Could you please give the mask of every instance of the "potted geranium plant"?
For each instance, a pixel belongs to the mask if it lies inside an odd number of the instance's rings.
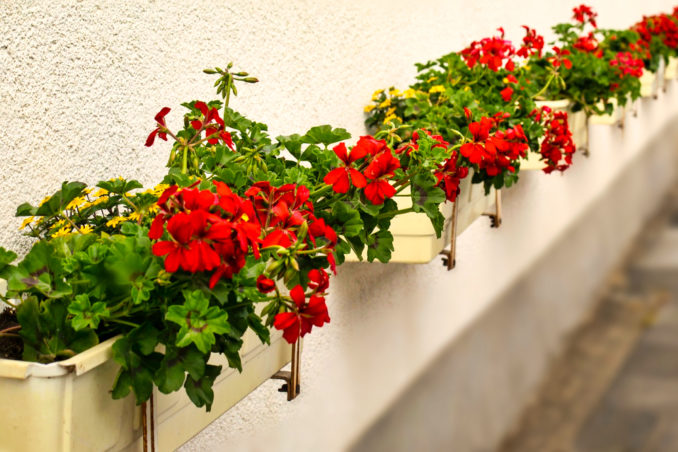
[[[322,125],[302,134],[270,138],[265,125],[248,119],[228,107],[236,83],[257,81],[245,73],[234,73],[230,67],[205,70],[218,76],[216,87],[223,100],[185,102],[183,129],[174,132],[165,124],[170,108],[161,109],[145,145],[152,146],[157,139],[171,141],[167,175],[161,185],[145,191],[136,180],[112,179],[90,187],[78,182],[65,182],[60,190],[37,205],[22,204],[16,214],[27,217],[23,227],[38,241],[18,264],[14,253],[0,248],[0,276],[8,285],[2,300],[14,308],[0,334],[0,341],[21,341],[22,355],[0,361],[0,376],[9,380],[0,387],[17,397],[32,398],[38,374],[62,388],[94,388],[97,396],[48,389],[59,403],[40,408],[57,428],[37,441],[27,434],[12,435],[20,450],[28,440],[53,450],[55,446],[94,441],[94,449],[121,447],[138,440],[132,399],[142,405],[157,391],[162,447],[176,447],[289,361],[291,343],[298,359],[299,338],[330,321],[324,298],[329,286],[329,275],[349,252],[388,263],[392,252],[391,218],[409,212],[424,212],[440,234],[444,220],[439,208],[458,183],[456,172],[445,164],[456,155],[445,142],[420,130],[396,152],[386,141],[365,135],[351,148],[340,142],[351,137],[345,130]],[[216,409],[187,423],[175,414],[187,408],[188,400],[174,393],[182,388],[192,404]],[[0,419],[1,428],[16,431],[35,427],[13,412]],[[411,206],[400,210],[392,197],[409,188]],[[124,423],[92,412],[103,406]],[[256,339],[272,348],[255,353]],[[291,375],[287,391],[296,392],[297,380]],[[125,403],[108,402],[108,389]],[[71,403],[66,419],[61,406]]]

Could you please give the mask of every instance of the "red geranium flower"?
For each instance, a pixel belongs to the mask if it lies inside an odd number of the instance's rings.
[[[509,86],[505,87],[500,93],[504,102],[508,102],[511,100],[513,93],[513,89]]]
[[[577,21],[583,24],[588,22],[595,28],[597,28],[597,24],[595,18],[597,17],[597,13],[594,12],[592,8],[583,4],[573,9],[573,18]]]
[[[262,273],[257,279],[256,285],[258,290],[263,293],[268,293],[274,290],[276,286],[275,282],[271,279],[266,277]]]
[[[152,146],[154,142],[156,136],[163,140],[167,141],[167,131],[166,127],[165,116],[172,110],[168,107],[164,107],[160,112],[156,114],[155,119],[158,126],[149,134],[145,143],[145,146],[148,147]]]
[[[330,321],[324,297],[312,295],[307,304],[305,294],[301,285],[296,285],[290,292],[290,296],[296,307],[296,312],[284,312],[276,315],[274,321],[274,327],[279,330],[283,330],[283,337],[288,343],[292,344],[297,342],[299,338],[304,336],[311,331],[313,326],[321,327],[324,323],[329,323]]]
[[[349,154],[344,143],[340,143],[332,149],[343,163],[343,167],[336,168],[332,170],[324,177],[323,181],[327,184],[333,186],[333,190],[338,193],[346,193],[350,186],[349,179],[356,188],[363,188],[367,184],[365,177],[357,170],[351,167],[352,163],[362,158],[367,154],[368,150],[367,146],[355,146]]]
[[[386,150],[380,154],[369,164],[364,173],[369,180],[364,190],[366,198],[376,205],[383,204],[384,200],[395,195],[395,188],[386,180],[393,176],[395,170],[399,168],[400,164],[399,160],[392,155],[390,150]]]

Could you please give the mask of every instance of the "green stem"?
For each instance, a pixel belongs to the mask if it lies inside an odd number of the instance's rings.
[[[546,92],[546,91],[554,79],[556,74],[553,72],[542,89],[534,95],[533,94],[532,98],[535,99],[539,97]]]
[[[110,322],[121,324],[137,328],[137,327],[141,326],[139,325],[134,323],[119,319],[111,318],[106,319]]]
[[[413,207],[409,207],[411,208],[402,209],[395,211],[384,213],[377,216],[378,219],[387,218],[392,218],[398,215],[414,212],[414,211]]]

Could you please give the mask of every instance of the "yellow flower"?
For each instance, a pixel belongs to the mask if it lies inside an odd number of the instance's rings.
[[[109,199],[109,197],[104,195],[96,199],[92,204],[93,205],[98,205],[107,202]]]
[[[52,237],[56,238],[59,237],[66,236],[70,234],[71,234],[71,230],[68,226],[61,229],[53,234]]]
[[[35,217],[31,216],[23,220],[23,221],[19,229],[22,230],[23,230],[35,219],[33,218]]]
[[[364,107],[364,111],[365,113],[369,113],[375,109],[377,105],[371,104]]]
[[[384,120],[384,124],[386,124],[395,120],[399,120],[400,118],[394,114],[390,114],[392,115],[388,115]]]
[[[443,85],[435,85],[430,88],[428,92],[431,94],[436,93],[441,93],[445,92],[445,89]]]
[[[433,81],[437,79],[437,77],[433,76],[434,77],[430,77],[427,81],[427,83],[431,83]]]
[[[48,196],[42,200],[39,204],[39,206],[41,206],[48,202],[51,198],[51,196]]]
[[[407,98],[414,98],[416,93],[414,89],[410,88],[409,88],[403,92],[404,97]]]
[[[128,215],[126,219],[132,221],[136,221],[140,219],[140,215],[138,212],[134,212],[129,215]]]
[[[106,226],[113,227],[117,226],[120,223],[125,221],[126,219],[123,217],[118,216],[113,218],[106,223]]]
[[[92,192],[92,188],[86,188],[82,190],[82,194],[87,195],[91,193]]]
[[[166,184],[159,184],[154,187],[153,191],[160,193],[164,192],[164,191],[170,187],[170,185]]]
[[[153,205],[149,206],[147,210],[151,213],[155,213],[159,211],[160,207],[156,204],[151,204]]]
[[[93,229],[90,225],[86,225],[79,228],[80,233],[85,234],[91,233],[93,230]]]
[[[396,97],[401,95],[401,92],[393,87],[392,86],[389,90],[389,95],[394,96]]]
[[[397,108],[393,107],[388,110],[387,109],[386,116],[394,115],[393,114],[395,113],[396,109]]]
[[[249,216],[247,214],[243,213],[241,216],[241,217],[243,220],[244,221],[249,221]]]
[[[470,91],[471,89],[471,87],[467,85],[464,87],[464,91]]]
[[[109,192],[106,190],[102,188],[99,188],[96,193],[94,193],[95,198],[96,197],[100,197],[108,195]]]
[[[66,224],[66,220],[65,219],[61,219],[50,226],[50,229],[57,229],[65,225]]]
[[[380,108],[385,108],[391,106],[391,100],[388,98],[386,99],[377,106]]]
[[[375,91],[372,96],[372,100],[375,101],[379,98],[378,97],[385,91],[382,89]]]
[[[82,205],[82,204],[86,202],[86,200],[84,197],[80,196],[75,198],[71,201],[69,203],[66,207],[67,210],[72,210]]]

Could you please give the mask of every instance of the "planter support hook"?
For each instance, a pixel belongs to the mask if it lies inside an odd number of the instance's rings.
[[[491,218],[491,227],[496,228],[500,227],[502,223],[502,207],[501,194],[501,190],[495,190],[495,212],[487,212],[482,214]]]
[[[152,391],[148,402],[144,402],[141,407],[142,413],[142,429],[143,435],[142,439],[144,452],[156,452],[155,443],[155,424],[154,399]],[[150,432],[149,429],[149,423],[150,425]],[[151,413],[148,413],[149,409]]]
[[[458,204],[456,200],[453,204],[453,208],[451,221],[450,228],[450,246],[449,250],[443,250],[439,253],[443,256],[442,260],[444,266],[446,266],[448,271],[454,269],[456,265],[456,246],[457,226],[458,208]]]
[[[278,391],[280,392],[286,392],[288,401],[295,399],[300,392],[300,380],[299,376],[300,362],[300,353],[301,349],[300,338],[291,347],[291,371],[278,371],[270,378],[275,379],[284,380],[285,382]]]

